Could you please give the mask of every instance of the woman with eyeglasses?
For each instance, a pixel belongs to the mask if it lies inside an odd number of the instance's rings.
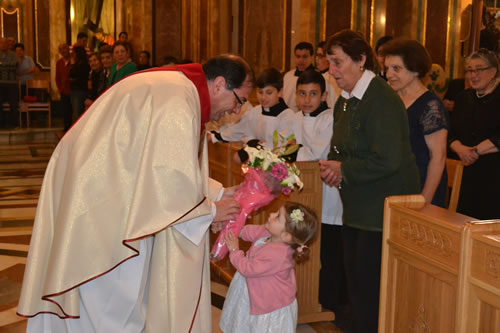
[[[493,52],[485,49],[480,49],[469,56],[466,60],[465,78],[470,82],[471,88],[466,90],[457,98],[451,118],[451,127],[449,139],[451,149],[465,164],[457,212],[479,219],[487,219],[500,218],[500,89],[499,85],[500,79],[499,60]]]

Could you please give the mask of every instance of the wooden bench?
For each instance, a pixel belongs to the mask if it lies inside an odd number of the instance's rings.
[[[482,255],[474,252],[477,247],[469,245],[474,241],[493,244],[492,236],[479,236],[481,232],[496,230],[496,235],[500,235],[500,221],[488,223],[490,229],[482,227],[482,222],[473,222],[474,218],[455,213],[426,203],[422,195],[388,197],[385,202],[379,320],[379,332],[435,332],[452,333],[495,332],[495,330],[480,330],[478,322],[486,323],[493,314],[499,320],[500,314],[492,309],[500,309],[500,292],[498,279],[491,288],[470,277],[470,271],[480,265],[484,269],[484,264],[477,260]],[[484,316],[478,319],[478,300],[481,296],[491,307],[484,310]],[[481,294],[473,284],[480,285],[485,292]],[[500,246],[495,252],[500,260]],[[500,278],[500,261],[498,266]],[[471,238],[475,240],[465,240]]]

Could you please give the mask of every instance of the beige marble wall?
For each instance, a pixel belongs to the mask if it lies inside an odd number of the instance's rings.
[[[116,36],[118,39],[118,34],[122,31],[127,31],[129,37],[129,41],[133,50],[133,61],[137,61],[140,50],[146,50],[152,53],[153,47],[153,0],[116,0],[115,4],[116,18]]]
[[[316,1],[302,0],[291,0],[291,27],[289,32],[290,36],[290,47],[288,67],[287,70],[295,67],[294,62],[295,64],[294,48],[297,43],[304,41],[309,42],[315,46],[316,42],[315,38],[316,28],[316,9],[317,5]]]

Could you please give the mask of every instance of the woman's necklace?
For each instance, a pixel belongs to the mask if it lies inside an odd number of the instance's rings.
[[[478,93],[480,92],[477,90],[475,91],[478,98],[482,98],[487,95],[491,93],[497,86],[500,81],[500,80],[496,79],[493,79],[492,82],[493,84],[489,87],[485,88],[482,93]]]

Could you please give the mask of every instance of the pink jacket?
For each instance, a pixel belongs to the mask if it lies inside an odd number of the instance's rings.
[[[242,250],[232,251],[230,254],[230,260],[233,265],[246,279],[250,301],[250,315],[256,315],[269,313],[282,307],[289,305],[294,301],[296,294],[296,280],[294,270],[293,253],[293,249],[285,243],[270,242],[257,246],[252,245],[247,252],[247,258]],[[269,236],[268,232],[263,226],[257,225],[247,225],[242,230],[240,234],[240,238],[253,243],[263,237]]]

